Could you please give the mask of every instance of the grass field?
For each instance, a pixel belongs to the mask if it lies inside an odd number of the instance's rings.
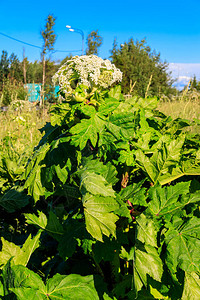
[[[19,156],[24,155],[28,157],[30,156],[34,148],[40,140],[42,135],[38,129],[42,128],[45,124],[50,118],[48,112],[48,110],[42,111],[37,110],[36,107],[32,106],[30,111],[30,105],[27,101],[23,108],[21,107],[16,110],[16,107],[10,107],[7,112],[0,112],[0,155],[5,154],[9,151],[11,151]],[[181,97],[177,97],[172,100],[166,99],[161,100],[157,108],[165,114],[171,116],[175,118],[181,117],[180,118],[192,120],[200,120],[200,98],[199,94],[191,94],[187,93]],[[200,126],[196,126],[190,130],[196,133],[200,133]]]
[[[17,109],[10,108],[5,112],[0,112],[0,151],[1,155],[8,152],[8,148],[18,155],[23,155],[28,156],[32,153],[33,149],[37,144],[41,138],[41,134],[39,130],[49,119],[49,114],[45,111],[39,112],[34,106],[30,107],[29,105],[25,105],[25,107]]]
[[[158,109],[165,114],[170,116],[173,118],[178,118],[188,119],[192,121],[198,120],[200,123],[200,94],[195,92],[189,93],[191,92],[187,92],[180,97],[176,97],[172,100],[166,99],[161,100],[158,106]],[[195,128],[189,129],[196,133],[200,133],[200,125],[197,125],[193,127]]]

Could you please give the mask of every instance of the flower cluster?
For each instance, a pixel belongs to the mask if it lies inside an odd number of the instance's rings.
[[[62,66],[60,68],[57,72],[53,77],[54,84],[59,84],[61,92],[65,94],[66,96],[72,94],[75,88],[81,85],[85,86],[86,89],[91,89],[95,88],[106,89],[113,85],[113,84],[122,81],[122,72],[118,69],[108,60],[104,60],[101,58],[94,55],[90,55],[88,56],[76,56],[69,60]]]

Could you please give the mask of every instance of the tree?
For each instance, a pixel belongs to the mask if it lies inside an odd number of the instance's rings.
[[[196,75],[194,75],[193,78],[190,83],[189,90],[195,90],[199,92],[200,90],[200,81],[197,81]]]
[[[87,44],[86,55],[89,55],[94,54],[98,55],[98,51],[100,46],[102,45],[103,39],[99,34],[97,29],[96,31],[92,31],[89,35],[88,33],[87,40]]]
[[[26,77],[27,83],[41,83],[41,79],[43,75],[42,68],[42,62],[37,61],[33,62],[34,63],[28,61],[27,63],[26,70]],[[45,65],[46,67],[46,63],[45,61]]]
[[[9,60],[7,51],[3,50],[2,53],[0,61],[0,81],[3,82],[3,80],[5,77],[6,79],[9,73]]]
[[[73,55],[71,54],[70,54],[66,56],[63,60],[59,61],[59,65],[58,66],[60,67],[64,64],[69,60],[72,59]]]
[[[9,73],[12,79],[14,79],[18,81],[23,81],[23,74],[22,65],[17,56],[13,53],[12,52],[9,58]]]
[[[54,16],[49,14],[46,20],[45,29],[41,31],[41,34],[43,38],[44,42],[42,51],[41,56],[42,54],[43,71],[42,82],[42,92],[43,102],[44,100],[44,94],[45,76],[45,56],[47,53],[47,51],[51,52],[54,48],[54,44],[56,40],[56,35],[54,32],[53,27],[55,24],[55,20],[56,20]]]
[[[148,95],[153,96],[153,95],[160,96],[163,94],[168,95],[174,92],[172,85],[173,82],[168,71],[168,62],[161,62],[160,57],[160,53],[158,54],[154,51],[152,51],[150,47],[146,45],[146,40],[144,39],[135,42],[133,39],[130,39],[128,43],[121,44],[119,48],[117,47],[116,38],[113,44],[113,48],[111,51],[111,55],[110,57],[113,63],[123,72],[122,89],[123,93],[125,94],[129,93],[144,97]]]

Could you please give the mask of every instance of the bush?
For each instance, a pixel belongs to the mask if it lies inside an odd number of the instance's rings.
[[[24,86],[22,82],[18,82],[14,80],[12,80],[8,78],[9,79],[5,79],[2,86],[1,96],[0,97],[1,101],[1,105],[3,105],[7,106],[14,100],[26,100],[28,95],[28,93]]]
[[[200,195],[200,164],[200,138],[181,131],[186,127],[191,125],[191,121],[167,117],[158,111],[156,98],[138,98],[124,99],[119,86],[106,90],[99,90],[92,95],[87,93],[81,99],[76,97],[80,90],[81,84],[66,98],[67,102],[51,107],[51,123],[47,123],[42,130],[45,134],[35,149],[34,153],[26,167],[24,173],[12,188],[0,198],[0,206],[2,210],[2,249],[0,256],[2,272],[0,278],[0,296],[13,297],[21,300],[29,298],[40,299],[110,299],[193,299],[193,295],[200,293],[199,265],[200,215],[199,211]]]

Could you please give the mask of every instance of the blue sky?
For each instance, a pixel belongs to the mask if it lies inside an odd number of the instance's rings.
[[[193,64],[200,63],[200,23],[199,19],[200,1],[198,0],[184,1],[175,0],[161,1],[154,0],[130,1],[87,1],[63,1],[59,0],[55,1],[37,1],[10,1],[0,0],[0,32],[11,36],[15,38],[35,45],[42,46],[42,39],[39,31],[44,27],[46,17],[52,13],[56,18],[55,32],[57,35],[57,40],[55,45],[55,49],[68,51],[81,49],[81,35],[74,33],[68,31],[65,26],[69,24],[84,31],[85,37],[93,30],[98,29],[100,34],[103,38],[103,42],[99,54],[103,58],[108,58],[110,54],[109,51],[112,47],[114,38],[117,38],[118,45],[123,43],[131,38],[139,40],[146,37],[148,45],[153,49],[161,53],[161,59],[171,63],[186,63]],[[13,52],[22,60],[23,47],[25,47],[25,53],[29,60],[33,61],[40,59],[40,50],[16,42],[0,35],[0,54],[3,50],[7,50],[9,55]],[[52,57],[54,59],[62,59],[68,54],[56,52]],[[75,54],[81,54],[81,52],[72,52]]]

